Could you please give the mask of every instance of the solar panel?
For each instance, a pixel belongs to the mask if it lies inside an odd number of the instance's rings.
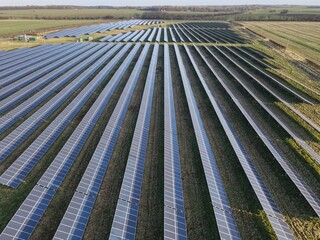
[[[168,34],[166,26],[164,29],[163,27],[164,35],[164,42],[168,42]]]
[[[140,196],[143,174],[144,163],[147,147],[149,128],[154,86],[158,56],[159,45],[156,43],[153,50],[152,56],[145,86],[141,103],[138,117],[130,150],[126,168],[120,192],[115,215],[113,221],[109,239],[134,239],[138,215]]]
[[[169,27],[169,31],[173,42],[176,42],[176,39],[174,34],[172,30],[173,29]]]
[[[0,99],[2,99],[6,97],[11,94],[11,93],[20,89],[24,86],[29,84],[30,83],[43,76],[62,65],[66,64],[67,63],[71,60],[75,58],[79,55],[91,48],[95,46],[95,44],[91,44],[93,45],[82,46],[78,46],[80,47],[76,49],[71,49],[66,51],[67,55],[66,55],[62,57],[58,60],[53,62],[45,67],[34,72],[26,76],[21,78],[13,83],[6,86],[0,89]],[[37,89],[38,89],[42,86],[37,85]],[[45,81],[48,82],[49,80]]]
[[[83,83],[89,79],[91,75],[95,72],[121,47],[121,44],[117,45],[80,75],[66,87],[62,90],[39,109],[26,120],[16,128],[9,134],[0,142],[0,162],[4,161],[5,158],[10,154],[23,142],[28,138],[33,131],[58,108],[67,98],[73,94],[75,90],[79,88]],[[10,122],[4,125],[2,129],[9,126],[13,122]]]
[[[156,33],[157,29],[158,28],[153,28],[151,33],[149,37],[148,38],[148,42],[151,42],[153,39]]]
[[[1,113],[11,108],[18,103],[29,96],[36,91],[41,91],[42,87],[44,87],[48,84],[59,82],[60,81],[55,81],[65,73],[71,69],[84,62],[94,54],[98,50],[99,50],[106,45],[100,44],[92,48],[89,47],[75,52],[76,55],[71,54],[72,60],[60,66],[61,63],[58,61],[57,63],[59,67],[58,67],[35,81],[20,89],[13,93],[9,96],[4,99],[0,101],[0,113]],[[3,93],[0,89],[0,92],[4,95],[8,93],[13,91],[10,85],[6,86],[8,87],[3,88]],[[31,74],[19,80],[15,83],[19,84],[21,80],[22,82],[27,81],[30,76],[34,76]],[[80,53],[82,53],[78,56],[75,56]]]
[[[172,85],[172,81],[170,61],[169,48],[166,43],[164,46],[164,124],[164,178],[164,239],[187,239],[186,223],[185,219],[183,193],[181,176],[180,163],[179,148],[176,125],[174,101]]]
[[[239,109],[260,138],[264,143],[269,150],[292,181],[314,210],[319,217],[320,215],[320,201],[310,188],[297,172],[294,169],[288,161],[284,157],[278,149],[276,148],[263,131],[256,123],[249,113],[244,108],[239,101],[234,101]],[[259,99],[250,89],[246,87],[233,71],[224,64],[219,57],[214,54],[205,46],[204,46],[211,55],[213,57],[228,71],[241,86],[245,88],[248,93],[273,117],[274,118],[276,117],[268,107],[261,101]],[[220,81],[221,84],[231,97],[233,100],[237,99],[235,97],[229,89],[224,83],[223,81]],[[217,77],[218,80],[221,79]],[[217,74],[214,75],[218,76]]]
[[[175,24],[171,25],[175,28],[174,29],[180,40],[180,42],[185,42],[185,40],[184,39],[178,31]]]
[[[136,42],[139,38],[140,40],[140,37],[146,32],[143,30],[139,30],[139,32],[129,41],[134,42]]]
[[[106,127],[94,153],[80,182],[64,216],[57,230],[54,238],[59,238],[62,234],[69,238],[79,237],[82,238],[82,235],[89,219],[94,202],[91,207],[86,209],[86,214],[84,217],[83,209],[79,206],[81,205],[75,206],[79,198],[85,198],[89,196],[95,199],[98,193],[110,160],[112,153],[117,141],[123,121],[125,116],[133,93],[141,71],[143,63],[145,60],[150,46],[146,45],[143,50],[127,83],[114,110],[112,115]],[[125,69],[119,69],[120,73],[116,75],[114,80],[119,81],[122,77],[128,67],[140,45],[139,43],[135,48],[135,49],[127,59],[123,66]],[[80,231],[82,231],[80,236],[79,233]]]
[[[83,118],[46,171],[23,203],[29,204],[31,202],[33,212],[37,213],[37,219],[32,219],[33,215],[29,214],[24,215],[24,221],[16,223],[15,219],[21,215],[20,213],[26,205],[22,204],[1,235],[0,238],[6,235],[2,234],[7,232],[28,239],[48,206],[56,191],[58,189],[89,136],[98,119],[101,115],[110,97],[109,95],[100,95]],[[127,51],[130,46],[127,45],[97,74],[95,78],[105,78],[119,61]],[[32,191],[37,191],[38,191],[47,193],[50,189],[50,198],[46,198],[46,194],[33,195]],[[33,222],[32,226],[29,226],[26,231],[23,227],[24,223],[32,220]]]
[[[53,62],[66,55],[67,55],[66,50],[70,50],[72,48],[77,48],[78,46],[74,44],[70,46],[66,45],[47,55],[36,58],[23,64],[19,64],[16,68],[12,69],[8,69],[4,71],[0,72],[0,79],[1,77],[0,87],[2,87],[11,83],[22,77],[35,71]]]
[[[158,28],[158,32],[156,37],[156,41],[159,42],[160,42],[161,38],[161,36],[162,28]]]
[[[57,47],[61,47],[63,45],[56,45],[54,46],[49,44],[47,45],[42,45],[46,47],[38,48],[36,48],[32,51],[31,51],[26,54],[22,54],[17,56],[13,58],[11,58],[6,61],[5,60],[0,63],[0,72],[13,67],[16,67],[16,69],[19,69],[19,66],[15,66],[18,64],[24,63],[24,62],[32,60],[32,59],[37,57],[42,56],[51,52],[56,51]]]
[[[137,30],[133,32],[127,37],[122,41],[127,42],[128,42],[140,32],[141,31]]]
[[[286,223],[284,218],[280,212],[270,193],[264,183],[247,153],[243,147],[237,135],[214,96],[211,92],[207,84],[205,79],[199,69],[188,47],[184,45],[189,58],[192,64],[201,83],[204,88],[214,110],[218,117],[221,124],[242,167],[254,191],[274,230],[278,238],[295,239],[290,229]],[[196,48],[199,53],[201,52]]]
[[[240,239],[240,235],[237,228],[229,203],[218,168],[216,164],[214,156],[198,109],[196,101],[193,94],[187,74],[178,46],[174,43],[174,47],[183,84],[191,117],[194,130],[196,137],[207,184],[209,191],[214,212],[218,228],[219,234],[222,239]]]
[[[94,91],[99,87],[101,83],[104,79],[103,75],[95,78],[78,94],[70,104],[66,107],[36,139],[19,157],[0,177],[0,183],[13,187],[17,187],[46,152],[59,136],[62,132],[78,113],[83,106]],[[131,44],[127,44],[123,51],[124,51],[131,46]]]
[[[180,24],[175,24],[179,27],[178,28],[182,33],[189,41],[189,42],[193,42],[191,38],[189,36],[185,31],[184,28],[181,27]]]
[[[124,29],[131,28],[137,25],[143,25],[144,21],[137,19],[133,19],[133,20],[108,23],[96,25],[87,26],[83,26],[79,28],[72,28],[66,29],[46,35],[46,38],[62,37],[69,36],[76,37],[81,36],[87,34],[91,34],[99,32],[104,32],[108,30],[120,29]]]
[[[145,32],[139,40],[140,42],[144,42],[148,35],[150,34],[151,30],[152,29],[149,29],[146,31]]]

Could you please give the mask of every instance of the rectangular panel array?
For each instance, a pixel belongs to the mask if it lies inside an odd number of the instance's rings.
[[[82,238],[84,232],[92,210],[93,204],[85,210],[79,205],[75,206],[80,199],[86,199],[90,197],[94,200],[97,196],[115,146],[132,96],[142,68],[144,62],[148,53],[149,45],[146,44],[138,60],[132,73],[127,82],[125,87],[104,131],[102,136],[92,157],[72,199],[64,216],[55,234],[54,239],[65,239]],[[134,56],[134,55],[140,46],[140,44],[135,46],[135,50],[131,56],[124,62],[126,69]],[[120,72],[114,76],[116,80],[121,78],[125,71],[119,68]]]
[[[166,43],[164,46],[164,239],[187,239],[186,223],[185,216],[182,182],[180,165],[179,146],[176,125],[174,99],[172,85],[171,67],[170,62],[169,48]]]
[[[320,215],[320,200],[298,173],[294,169],[288,161],[274,145],[269,139],[268,137],[242,105],[223,81],[220,81],[220,83],[226,91],[242,113],[257,134],[264,143],[269,150],[292,181],[314,210],[319,217]],[[218,57],[208,48],[204,46],[214,59],[218,61],[231,75],[242,87],[246,89],[246,90],[272,117],[276,117],[269,108],[268,106],[261,101],[259,99],[249,88],[244,85],[239,77]],[[218,76],[216,72],[212,72],[217,76]],[[217,78],[218,80],[221,78]]]
[[[73,119],[87,101],[92,94],[100,85],[104,79],[104,75],[98,76],[92,80],[72,101],[50,124],[37,138],[19,157],[0,177],[0,183],[5,184],[12,187],[18,187],[21,182],[29,173],[36,164],[60,135],[67,126]],[[132,45],[128,43],[122,51],[126,51]]]
[[[97,66],[102,66],[98,64],[104,64],[104,59],[107,60],[105,55],[101,60],[97,61],[94,65],[90,66],[94,61],[112,47],[114,46],[114,44],[110,44],[105,47],[81,63],[76,66],[75,68],[71,69],[53,82],[16,107],[1,117],[0,118],[0,133],[2,133],[16,122],[22,117],[28,113],[36,106],[51,95],[53,92],[76,76],[83,70],[87,68],[85,72],[80,75],[83,76],[89,76],[97,70]],[[70,86],[77,86],[78,82],[73,81],[67,85]],[[107,57],[110,57],[108,52]],[[76,78],[79,79],[79,77]]]
[[[105,46],[102,44],[94,46],[89,46],[82,48],[70,55],[70,59],[73,59],[68,62],[69,57],[67,57],[62,59],[53,64],[56,68],[51,71],[43,76],[36,80],[24,87],[25,83],[30,81],[29,79],[34,77],[37,72],[31,74],[27,76],[20,79],[13,84],[7,86],[0,90],[0,97],[10,94],[11,95],[0,101],[0,113],[5,111],[17,104],[21,101],[29,96],[36,91],[40,91],[42,87],[50,83],[55,80],[60,76],[61,76],[72,68],[89,58],[98,50]],[[15,84],[19,84],[21,88],[18,89]],[[66,61],[64,60],[68,61],[61,65],[61,61]],[[48,66],[48,68],[55,67],[53,66]],[[47,71],[48,69],[43,70]]]
[[[89,79],[91,75],[99,69],[122,45],[116,45],[116,46],[81,74],[78,77],[51,99],[47,102],[31,116],[16,128],[9,134],[0,142],[0,162],[4,161],[5,158],[10,154],[23,142],[32,134],[34,130],[38,128],[55,110],[85,82]]]
[[[284,218],[280,212],[267,188],[264,183],[259,174],[255,168],[250,158],[247,154],[240,141],[237,135],[223,111],[216,100],[213,94],[210,90],[207,84],[205,79],[199,69],[196,62],[191,53],[188,47],[184,45],[185,49],[192,64],[201,83],[204,88],[214,110],[218,117],[221,124],[242,167],[260,203],[263,208],[276,234],[279,239],[295,239],[290,229],[286,223]],[[196,50],[201,54],[198,49]]]
[[[96,47],[96,44],[92,44],[85,46],[81,46],[80,44],[79,48],[75,49],[70,49],[66,51],[67,55],[61,57],[59,60],[55,61],[41,69],[37,70],[26,76],[21,78],[18,80],[0,89],[0,99],[2,99],[8,96],[12,97],[12,93],[31,83],[32,83],[39,78],[42,77],[47,80],[44,82],[48,82],[50,81],[46,74],[47,74],[59,68],[60,66],[69,65],[69,62],[73,60],[73,59],[77,59],[78,56],[86,51],[91,48]],[[37,85],[36,89],[41,89],[39,88],[43,85]],[[51,75],[55,77],[56,75],[52,74]],[[85,54],[89,57],[91,55]]]
[[[2,234],[8,231],[15,231],[16,238],[29,238],[44,212],[51,202],[52,197],[49,199],[45,199],[46,195],[41,194],[35,197],[32,192],[39,188],[48,189],[53,192],[50,194],[53,196],[61,184],[88,138],[91,132],[102,113],[111,96],[100,94],[98,98],[90,108],[79,124],[57,155],[51,164],[47,169],[31,192],[10,221],[1,235],[0,238],[4,236]],[[26,230],[22,227],[24,223],[18,223],[14,220],[26,206],[32,208],[32,211],[36,212],[38,216],[36,220],[33,220],[33,225]],[[108,64],[99,71],[95,78],[105,78],[117,64],[127,51],[129,47],[124,47]],[[24,222],[27,222],[31,220],[32,215],[30,214],[25,216]],[[37,204],[41,202],[41,205]]]
[[[64,37],[78,37],[87,34],[87,35],[95,33],[99,33],[116,29],[124,29],[131,28],[137,25],[144,25],[159,24],[163,21],[145,20],[134,19],[134,20],[123,21],[107,23],[96,25],[87,26],[83,26],[79,28],[72,28],[66,29],[46,35],[46,38],[52,38],[57,37],[55,38]]]
[[[130,150],[126,168],[120,192],[115,215],[113,221],[109,239],[134,239],[137,221],[143,175],[144,164],[147,147],[150,120],[151,116],[151,111],[153,96],[153,92],[156,73],[159,45],[155,43],[154,47],[142,99],[138,117]]]
[[[209,191],[218,228],[219,234],[222,239],[240,239],[240,235],[238,231],[224,187],[208,138],[194,97],[183,61],[178,46],[174,44],[176,54],[186,96],[194,130],[196,137],[206,179]]]

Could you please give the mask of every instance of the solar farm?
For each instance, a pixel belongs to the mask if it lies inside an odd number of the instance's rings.
[[[103,35],[91,42],[72,42],[28,47],[0,52],[0,239],[217,239],[320,239],[320,90],[319,79],[303,80],[290,77],[281,72],[282,63],[253,46],[253,32],[229,22],[179,22],[165,25],[165,21],[136,19],[67,29],[48,33],[46,38],[78,37],[98,33]],[[121,31],[115,34],[108,34],[114,30]],[[140,29],[131,31],[137,25]]]

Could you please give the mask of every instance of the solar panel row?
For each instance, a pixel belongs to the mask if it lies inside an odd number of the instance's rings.
[[[228,119],[225,115],[219,104],[216,100],[215,97],[209,88],[204,77],[200,71],[195,60],[192,55],[188,47],[185,44],[184,47],[200,81],[205,90],[208,97],[215,112],[218,117],[220,122],[241,165],[254,191],[274,230],[279,240],[280,239],[295,239],[283,216],[280,212],[270,193],[264,183],[252,162],[246,151],[243,147],[236,133],[230,123]],[[202,55],[198,48],[195,46],[199,54]],[[207,60],[203,58],[208,66],[209,66]]]
[[[94,78],[55,119],[51,123],[37,138],[19,157],[0,177],[0,183],[13,187],[18,187],[19,185],[27,175],[55,141],[80,110],[95,90],[99,87],[104,78]]]
[[[7,129],[15,123],[22,117],[28,113],[36,106],[51,95],[56,90],[68,82],[85,69],[91,64],[99,57],[112,47],[115,44],[110,44],[105,47],[68,71],[54,81],[38,92],[4,115],[0,119],[0,133],[4,132]],[[68,86],[72,86],[76,83],[70,82]],[[1,111],[4,112],[3,108]]]
[[[180,165],[179,146],[177,134],[174,101],[172,85],[171,65],[170,62],[169,48],[166,43],[164,46],[164,135],[165,133],[164,140],[164,239],[187,239],[187,235],[186,226],[182,183]]]
[[[295,107],[284,99],[280,94],[276,93],[265,83],[261,81],[246,69],[238,62],[234,60],[234,58],[229,55],[226,54],[218,48],[215,49],[217,49],[235,65],[249,76],[256,82],[261,86],[276,99],[287,107],[294,113],[297,115],[304,121],[308,124],[315,130],[319,132],[320,132],[320,128],[318,124],[315,123],[300,111]],[[319,157],[315,158],[317,159],[316,161],[320,163]],[[243,59],[241,56],[235,55],[241,59]],[[312,153],[313,156],[317,156],[316,155]],[[247,62],[249,61],[245,60],[243,61]],[[308,152],[310,151],[312,149],[309,149]],[[250,66],[252,65],[250,62]]]
[[[196,137],[202,163],[210,195],[215,216],[218,228],[219,234],[222,239],[240,239],[240,235],[237,228],[229,203],[217,165],[204,127],[190,84],[188,76],[179,50],[178,45],[174,44],[174,47],[183,84],[191,117],[194,130]]]
[[[97,45],[93,47],[89,46],[79,50],[71,54],[72,60],[67,57],[67,62],[61,65],[60,61],[57,63],[59,67],[55,68],[50,72],[39,78],[26,86],[23,87],[23,82],[28,82],[30,77],[34,74],[29,75],[18,80],[15,84],[22,84],[22,89],[16,89],[13,84],[3,88],[3,93],[5,96],[7,92],[10,92],[10,95],[4,99],[0,101],[0,113],[5,111],[17,104],[21,101],[29,96],[36,91],[39,91],[48,84],[53,83],[57,78],[61,76],[72,68],[89,58],[98,50],[102,48],[105,45],[101,44],[102,45]]]
[[[15,67],[17,69],[19,69],[19,66],[14,66],[28,61],[29,61],[35,58],[35,57],[39,57],[56,50],[55,48],[61,46],[61,44],[58,44],[54,46],[52,45],[42,45],[42,47],[38,47],[33,50],[31,55],[30,53],[23,55],[23,54],[16,56],[18,57],[11,58],[6,61],[5,62],[5,57],[2,61],[2,58],[1,61],[0,72],[1,72],[7,69]]]
[[[270,112],[268,108],[265,108],[266,111],[270,113],[269,114],[273,116],[273,117],[279,124],[296,142],[298,144],[317,162],[320,164],[320,157],[304,140],[292,131],[291,130],[281,119],[271,112]],[[248,55],[252,61],[257,62],[257,61],[261,63],[267,67],[277,71],[274,67],[268,67],[269,64],[267,64],[259,59],[255,57],[246,50],[245,50],[241,48],[237,47],[237,49],[244,53]],[[305,86],[303,83],[303,87],[314,93],[318,95],[318,94],[315,90],[311,89],[308,89],[308,86]]]
[[[30,48],[21,48],[8,51],[4,51],[0,60],[0,66],[9,62],[13,61],[17,59],[17,56],[25,57],[28,56],[36,50],[34,49],[45,49],[53,45],[49,44],[47,45],[42,45],[35,48],[34,47]]]
[[[92,130],[103,111],[110,97],[109,95],[101,96],[90,108],[79,124],[57,155],[51,164],[42,176],[34,188],[21,205],[0,236],[0,238],[6,236],[28,239],[54,196],[56,191],[59,187],[64,179],[89,136]],[[111,72],[130,47],[130,45],[127,45],[104,67],[99,72],[92,81],[95,79],[105,79],[107,75]],[[21,221],[16,221],[16,219],[24,219]],[[28,208],[28,212],[24,211]],[[28,224],[32,221],[32,225]]]
[[[268,137],[242,105],[233,94],[225,84],[224,82],[220,82],[221,84],[231,97],[239,109],[243,114],[257,134],[264,143],[269,150],[288,176],[299,190],[314,210],[319,217],[320,215],[320,201],[304,180],[302,178],[295,170],[288,161],[274,145]],[[251,90],[244,85],[239,77],[234,73],[232,69],[228,67],[223,61],[208,48],[204,46],[214,59],[218,61],[232,76],[260,105],[265,109],[266,109],[270,116],[275,117],[271,110],[267,110],[268,106],[261,101],[259,99]]]
[[[267,77],[268,80],[270,80],[275,83],[281,88],[286,91],[297,99],[301,101],[309,104],[313,104],[313,103],[300,94],[297,90],[294,90],[281,82],[281,81],[277,79],[270,74],[263,70],[262,70],[241,56],[231,48],[225,48],[230,52],[231,52],[249,66],[250,66],[251,69],[255,69],[256,70],[263,75]],[[277,98],[285,102],[285,100],[280,97]],[[317,126],[315,129],[319,129],[318,131],[320,132],[320,127]],[[289,103],[285,104],[288,105]]]
[[[145,46],[136,65],[134,70],[129,78],[111,117],[107,125],[83,176],[71,201],[63,218],[62,219],[54,237],[54,239],[69,239],[82,238],[85,229],[102,182],[119,135],[123,121],[125,117],[128,107],[141,71],[143,63],[147,55],[149,46]],[[115,74],[110,82],[114,84],[120,81],[130,64],[137,51],[140,47],[140,44],[137,44],[125,61]],[[104,95],[110,94],[110,89],[106,89]],[[92,199],[92,201],[87,201],[88,197]]]
[[[91,75],[99,69],[121,46],[121,44],[117,45],[80,75],[66,87],[51,99],[47,102],[39,109],[21,124],[6,136],[0,143],[0,162],[4,161],[5,158],[10,154],[23,142],[32,134],[34,130],[38,128],[42,122],[46,120],[55,110],[85,82],[89,79]],[[8,128],[10,121],[6,126]]]
[[[74,44],[70,46],[68,45],[70,44],[64,44],[58,49],[57,49],[53,52],[39,58],[36,58],[26,63],[18,65],[20,66],[18,67],[13,69],[9,69],[0,73],[1,82],[0,83],[0,87],[3,87],[15,81],[20,78],[37,70],[57,60],[62,57],[67,55],[66,51],[67,49],[69,53],[71,49],[76,49],[79,47]]]
[[[131,28],[137,25],[144,25],[159,24],[163,21],[146,20],[142,20],[136,19],[137,20],[122,21],[118,22],[106,23],[97,25],[85,26],[78,28],[65,29],[57,32],[51,33],[46,36],[46,38],[61,37],[76,37],[88,34],[87,35],[95,33],[99,33],[116,29],[124,29]]]
[[[110,234],[109,239],[134,239],[135,235],[139,206],[141,189],[143,176],[144,163],[147,147],[150,120],[151,116],[151,110],[153,97],[153,93],[156,71],[158,57],[159,45],[155,43],[152,55],[142,99],[138,117],[130,150],[126,168],[123,180],[115,213]]]
[[[45,82],[44,80],[42,85],[37,85],[37,90],[45,83],[49,81],[46,74],[51,72],[57,70],[57,68],[61,66],[70,65],[69,61],[73,61],[73,59],[77,59],[77,57],[89,49],[90,49],[96,46],[97,45],[91,44],[93,45],[87,45],[82,47],[82,46],[76,49],[71,49],[66,51],[68,54],[62,57],[58,60],[53,62],[45,67],[33,72],[30,74],[26,76],[19,79],[11,84],[8,85],[0,89],[0,99],[2,99],[8,96],[12,97],[12,93],[31,83],[41,77],[45,75],[46,75],[46,80]],[[54,74],[51,73],[51,76],[55,77]],[[87,54],[83,55],[89,56],[91,56]]]

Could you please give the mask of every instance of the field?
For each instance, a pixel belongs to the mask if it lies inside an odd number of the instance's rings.
[[[284,235],[286,239],[320,239],[320,89],[318,69],[309,66],[314,75],[301,69],[274,45],[240,26],[226,22],[199,22],[171,21],[163,23],[161,30],[154,25],[136,25],[132,28],[116,29],[103,33],[92,31],[93,42],[75,43],[75,37],[41,39],[38,46],[0,52],[0,197],[0,238],[46,239],[74,237],[86,239],[104,239],[110,237],[125,239],[221,239],[232,237],[236,239],[276,239]],[[318,36],[316,31],[312,31],[304,42],[311,46]],[[99,42],[101,38],[111,35],[118,36],[106,43]],[[281,29],[289,35],[290,26],[280,25]],[[299,26],[312,26],[305,23],[295,23]]]
[[[45,32],[49,30],[54,30],[69,27],[74,27],[78,26],[89,25],[101,22],[105,22],[107,21],[89,20],[58,20],[54,21],[50,20],[0,20],[0,36],[6,36],[14,34],[16,34],[14,35],[26,33],[26,34],[33,33]]]
[[[320,28],[318,22],[244,22],[243,25],[248,28],[284,46],[287,51],[291,51],[298,56],[308,59],[320,64],[320,45],[319,41],[320,35]]]
[[[39,19],[43,18],[48,19],[62,19],[66,18],[71,19],[91,19],[104,18],[108,19],[113,18],[123,18],[127,19],[133,17],[137,14],[141,14],[143,12],[135,9],[125,9],[120,9],[39,9],[17,10],[0,10],[0,18],[19,19]]]

